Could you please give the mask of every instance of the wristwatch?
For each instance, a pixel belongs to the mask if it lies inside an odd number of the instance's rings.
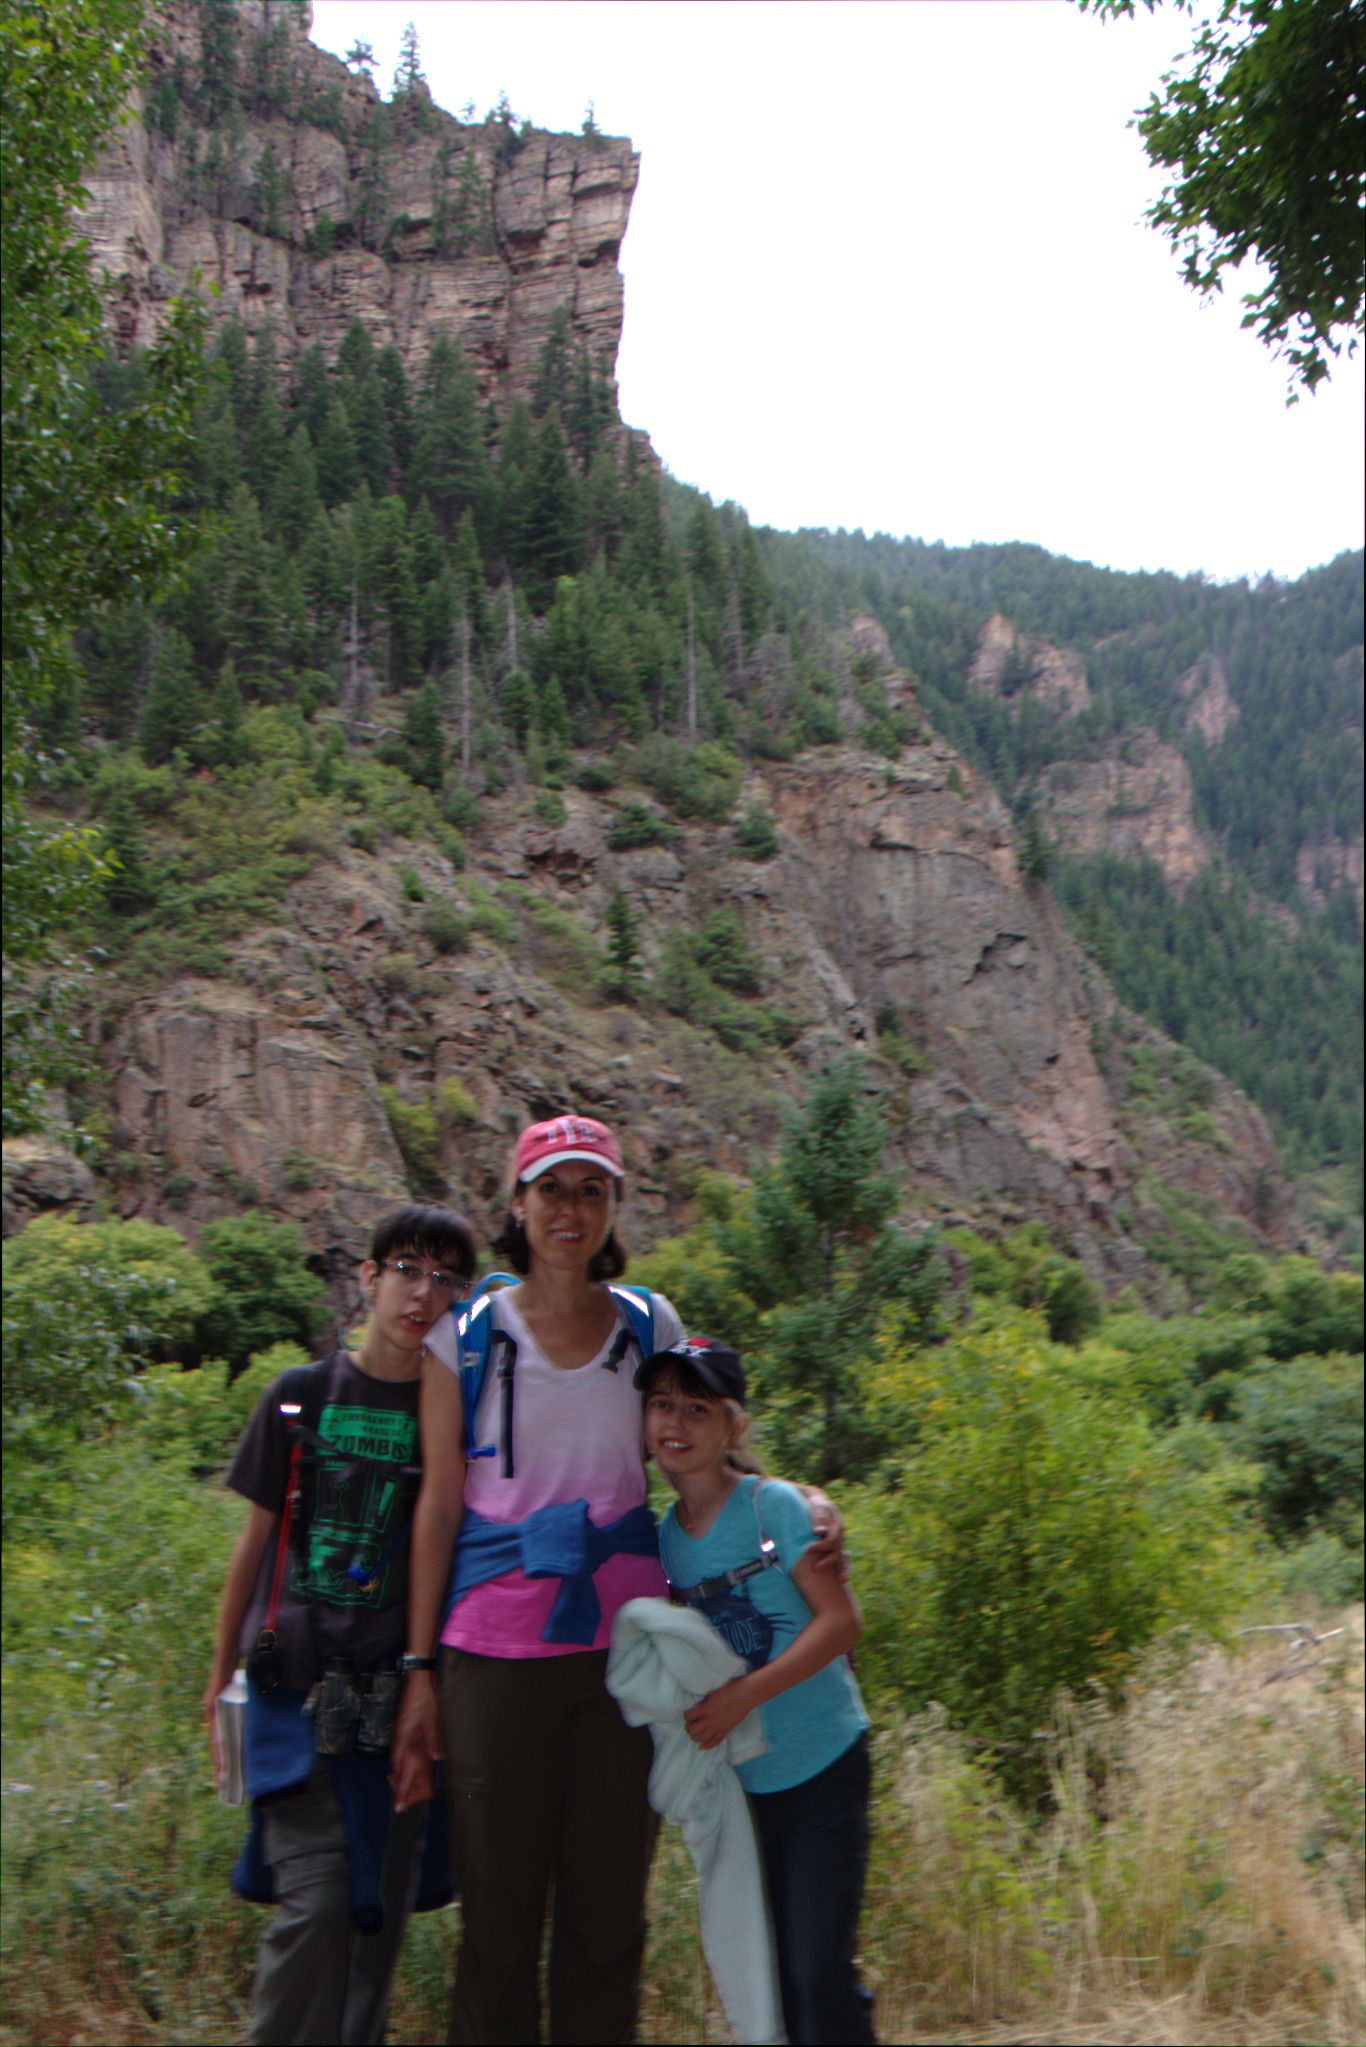
[[[438,1658],[405,1653],[400,1656],[397,1662],[397,1669],[400,1674],[406,1674],[417,1671],[435,1672],[438,1668]]]

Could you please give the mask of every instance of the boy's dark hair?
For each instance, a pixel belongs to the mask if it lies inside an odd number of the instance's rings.
[[[411,1252],[450,1264],[462,1279],[473,1279],[478,1265],[473,1233],[465,1218],[453,1209],[437,1204],[409,1203],[387,1214],[375,1227],[368,1256],[379,1265],[396,1253]]]
[[[524,1224],[509,1210],[502,1230],[491,1246],[496,1257],[520,1277],[526,1276],[530,1269],[530,1253]],[[614,1230],[589,1263],[586,1276],[593,1281],[610,1281],[618,1278],[627,1270],[627,1255]],[[519,1192],[526,1183],[519,1182],[514,1192]]]

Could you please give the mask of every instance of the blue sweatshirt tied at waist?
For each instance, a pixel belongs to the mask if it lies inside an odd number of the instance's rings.
[[[581,1500],[539,1508],[521,1522],[499,1523],[467,1510],[457,1537],[443,1623],[459,1600],[478,1586],[518,1568],[530,1579],[558,1577],[562,1582],[541,1635],[544,1642],[591,1647],[601,1622],[601,1606],[592,1575],[611,1555],[658,1556],[658,1535],[654,1514],[643,1504],[600,1529],[590,1519],[586,1500]]]

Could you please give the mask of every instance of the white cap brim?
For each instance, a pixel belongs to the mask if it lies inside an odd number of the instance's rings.
[[[565,1162],[580,1161],[598,1166],[614,1179],[623,1177],[622,1171],[602,1154],[585,1150],[567,1150],[538,1161],[521,1175],[523,1183],[530,1183],[548,1170]]]

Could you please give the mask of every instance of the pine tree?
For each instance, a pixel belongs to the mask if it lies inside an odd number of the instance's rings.
[[[152,898],[145,867],[145,836],[142,824],[126,786],[119,784],[110,799],[103,820],[104,843],[114,862],[113,870],[104,884],[104,899],[108,909],[116,915],[136,915],[148,906]]]
[[[245,486],[240,486],[230,501],[218,553],[221,577],[223,639],[242,676],[258,691],[274,671],[279,656],[282,622],[275,566],[263,536],[257,502]]]
[[[455,581],[457,612],[463,608],[473,638],[482,644],[487,632],[487,612],[485,574],[472,511],[467,507],[461,516],[451,553],[451,570]]]
[[[316,464],[306,425],[301,420],[290,434],[285,446],[284,460],[274,493],[271,530],[293,549],[299,548],[302,537],[308,534],[321,510]]]
[[[222,770],[238,767],[248,758],[250,752],[244,728],[244,706],[233,663],[229,659],[221,670],[211,695],[208,721],[201,735],[197,751],[201,759],[211,768]]]
[[[337,392],[333,390],[329,396],[321,432],[316,442],[316,467],[318,486],[323,502],[329,509],[345,504],[353,498],[360,482],[361,472],[349,420]]]
[[[434,682],[427,680],[413,696],[405,714],[402,735],[404,768],[410,779],[429,789],[438,790],[442,782],[446,750],[446,741],[440,694]]]
[[[862,1067],[849,1060],[825,1067],[803,1109],[789,1114],[776,1163],[754,1183],[752,1241],[736,1249],[751,1262],[747,1290],[765,1310],[763,1352],[755,1372],[763,1391],[781,1399],[784,1454],[823,1479],[866,1471],[882,1447],[863,1408],[863,1381],[876,1332],[895,1330],[904,1340],[921,1344],[937,1332],[943,1276],[933,1241],[909,1237],[892,1224],[899,1191],[882,1166],[885,1132],[865,1093]]]
[[[570,745],[572,735],[570,716],[564,693],[558,675],[551,674],[540,691],[536,714],[537,727],[552,757],[562,754]]]
[[[319,345],[315,342],[305,352],[298,362],[291,400],[293,415],[304,423],[315,448],[320,437],[327,412],[331,385],[324,356]]]
[[[150,686],[138,722],[138,743],[145,759],[153,766],[168,762],[177,750],[188,745],[199,723],[202,709],[201,693],[194,672],[191,648],[185,636],[172,626],[161,631],[153,656]]]
[[[1026,814],[1021,828],[1018,855],[1020,870],[1027,883],[1037,887],[1046,882],[1052,863],[1052,852],[1037,813],[1032,809]]]
[[[383,385],[376,370],[371,368],[352,382],[346,398],[347,411],[360,474],[376,497],[384,497],[394,483],[395,455]]]
[[[488,457],[475,377],[468,364],[443,334],[430,351],[414,440],[412,486],[428,498],[445,534],[453,532],[467,509],[478,521],[483,516],[490,491]]]
[[[411,463],[413,435],[411,401],[406,371],[397,349],[391,344],[386,344],[376,358],[376,370],[382,394],[393,460],[401,474],[406,474]]]
[[[546,598],[557,577],[574,574],[580,564],[582,544],[578,491],[558,410],[552,408],[539,423],[534,437],[519,525],[519,560],[531,576],[532,598]]]
[[[626,896],[618,885],[609,900],[605,915],[609,936],[607,949],[608,967],[603,979],[604,990],[620,1002],[632,1003],[638,1000],[645,987],[636,919]]]
[[[526,752],[536,709],[536,695],[531,679],[520,667],[511,673],[503,687],[501,699],[501,713],[514,744],[519,752]]]
[[[387,668],[390,684],[402,684],[421,663],[422,626],[419,593],[413,577],[403,502],[397,497],[385,497],[372,506],[367,505],[359,521],[362,593],[367,597],[370,614],[383,620],[387,630],[388,654]]]
[[[401,32],[399,56],[393,83],[393,95],[396,99],[408,97],[420,88],[425,88],[427,82],[421,67],[418,35],[414,24],[410,20]]]
[[[452,574],[444,568],[439,575],[427,583],[420,591],[421,643],[423,666],[431,673],[439,675],[449,666],[454,646],[458,603],[456,582]]]
[[[539,419],[553,407],[558,408],[563,416],[571,388],[572,330],[569,311],[563,304],[555,309],[539,356],[531,403],[533,415]]]

